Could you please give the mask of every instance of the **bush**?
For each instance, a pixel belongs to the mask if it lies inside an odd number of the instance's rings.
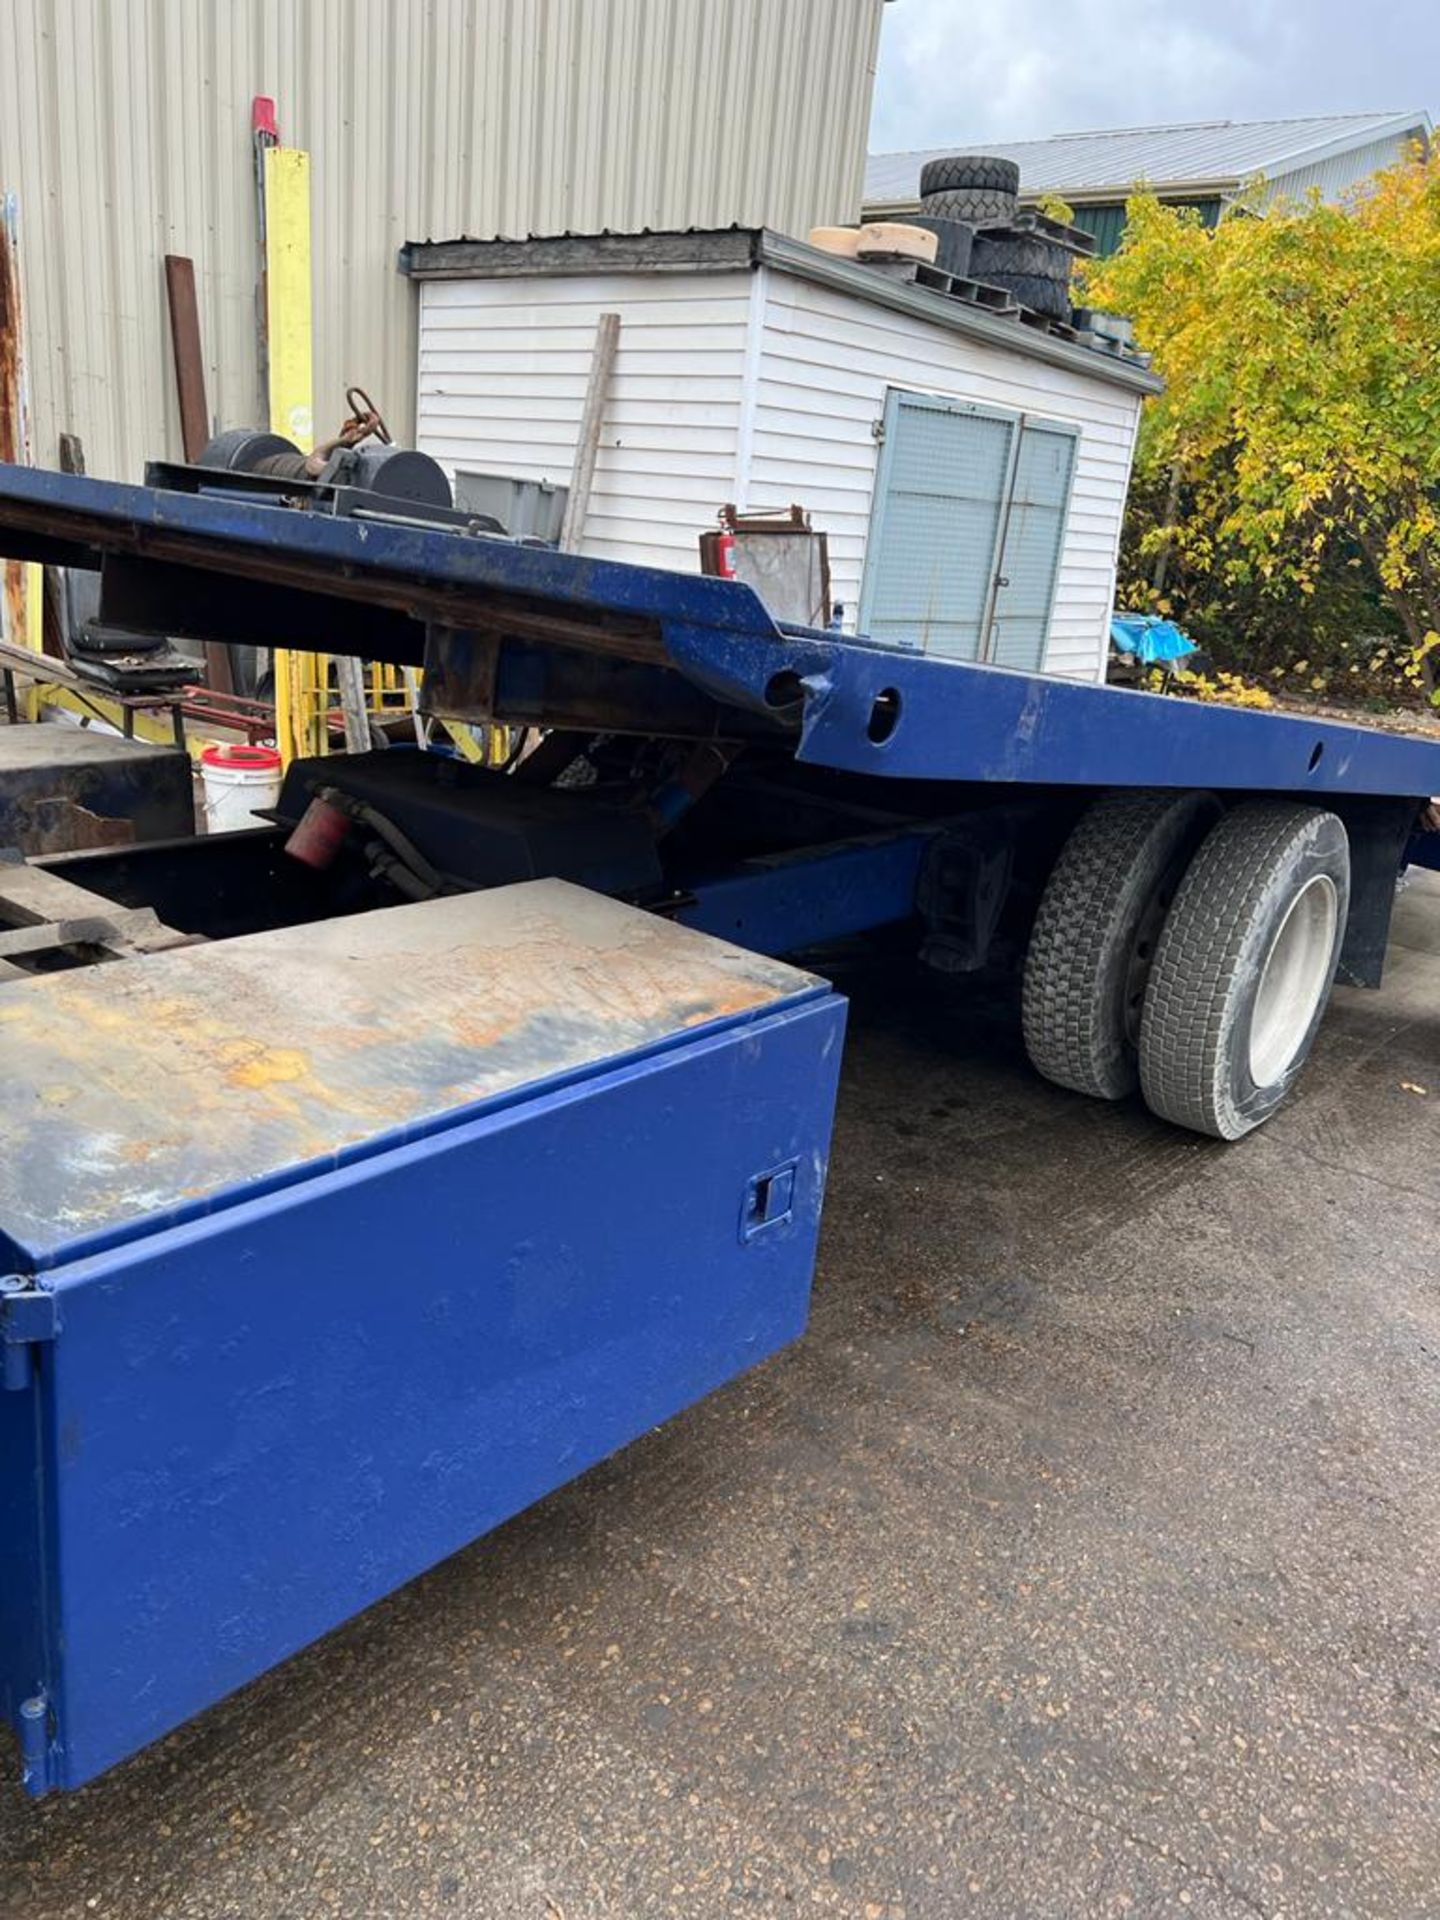
[[[1172,614],[1228,669],[1297,680],[1311,691],[1385,691],[1402,698],[1434,693],[1440,650],[1440,164],[1420,154],[1375,178],[1341,207],[1319,201],[1234,210],[1210,231],[1193,214],[1140,195],[1129,205],[1127,236],[1119,253],[1085,269],[1086,302],[1131,314],[1168,384],[1165,394],[1147,404],[1122,561],[1122,602]]]

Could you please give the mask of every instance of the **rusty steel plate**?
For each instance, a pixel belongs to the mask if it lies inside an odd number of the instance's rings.
[[[246,1193],[424,1133],[483,1104],[823,991],[816,977],[561,881],[545,880],[217,942],[0,986],[0,1257],[42,1267],[118,1238],[245,1198]]]

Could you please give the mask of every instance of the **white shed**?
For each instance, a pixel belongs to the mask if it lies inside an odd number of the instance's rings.
[[[597,556],[694,571],[699,537],[727,501],[750,513],[802,504],[828,536],[833,588],[846,627],[894,644],[1094,681],[1104,674],[1120,530],[1142,398],[1159,384],[1142,365],[761,230],[411,244],[401,263],[420,284],[417,444],[447,466],[564,484],[570,473],[599,314],[618,312],[621,328],[581,550]]]

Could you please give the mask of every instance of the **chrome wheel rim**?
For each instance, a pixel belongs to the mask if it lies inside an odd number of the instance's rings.
[[[1251,1022],[1249,1053],[1250,1078],[1258,1088],[1275,1084],[1294,1061],[1308,1034],[1328,982],[1338,916],[1338,893],[1332,878],[1323,874],[1312,877],[1295,895],[1273,939],[1263,967]]]

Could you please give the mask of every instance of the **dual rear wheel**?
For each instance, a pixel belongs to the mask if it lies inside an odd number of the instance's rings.
[[[1237,1139],[1268,1118],[1290,1091],[1309,1052],[1335,977],[1348,912],[1349,852],[1344,826],[1333,813],[1298,803],[1255,800],[1222,812],[1213,795],[1133,792],[1102,796],[1075,827],[1045,888],[1025,964],[1023,1014],[1026,1047],[1038,1071],[1059,1084],[1112,1100],[1140,1087],[1151,1110],[1177,1124],[1224,1139]]]

